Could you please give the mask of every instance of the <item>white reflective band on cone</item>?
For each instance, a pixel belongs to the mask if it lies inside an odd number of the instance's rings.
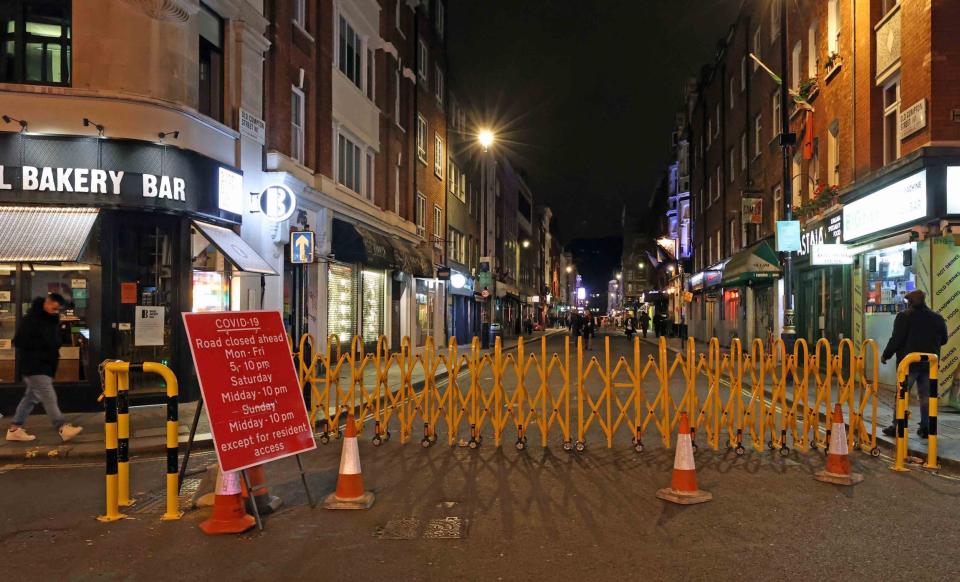
[[[845,428],[843,424],[835,423],[832,427],[829,454],[848,455],[848,447],[845,432]]]
[[[218,472],[216,495],[235,495],[240,493],[239,476],[237,472]]]
[[[678,437],[674,468],[681,470],[695,470],[695,466],[692,448],[692,443],[690,434],[679,434]]]
[[[357,438],[345,438],[343,445],[339,473],[343,475],[348,475],[361,474],[361,469],[358,449]]]

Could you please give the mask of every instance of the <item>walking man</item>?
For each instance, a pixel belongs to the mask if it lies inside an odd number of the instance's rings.
[[[919,289],[907,293],[904,297],[909,307],[896,316],[892,335],[881,357],[881,362],[885,363],[896,354],[898,364],[909,354],[914,352],[933,353],[939,357],[941,347],[947,343],[948,335],[945,320],[941,315],[929,309],[925,303],[925,293]],[[929,365],[926,361],[910,364],[908,379],[908,389],[915,384],[917,388],[921,414],[921,419],[917,434],[923,439],[928,438],[930,380],[929,375]],[[892,425],[882,429],[885,435],[893,437],[896,433],[896,427]]]
[[[644,338],[646,338],[648,330],[650,323],[650,318],[649,314],[645,308],[640,314],[639,319],[640,328],[642,332]]]
[[[42,403],[48,416],[64,442],[69,441],[83,430],[66,422],[59,408],[53,382],[58,365],[61,340],[59,329],[59,312],[65,300],[60,294],[52,293],[44,297],[39,297],[34,300],[28,313],[22,321],[13,340],[17,353],[22,378],[26,386],[26,391],[17,408],[11,425],[6,434],[7,441],[33,441],[36,437],[28,433],[23,427],[28,417],[38,403]]]

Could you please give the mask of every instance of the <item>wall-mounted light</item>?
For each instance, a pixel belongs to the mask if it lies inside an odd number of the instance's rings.
[[[28,122],[24,120],[14,118],[7,115],[3,115],[2,118],[3,121],[8,124],[12,122],[16,122],[20,127],[20,132],[22,133],[27,132]]]
[[[530,246],[530,242],[528,239],[524,239],[521,244],[523,248],[527,248]]]
[[[179,139],[179,130],[174,131],[166,132],[161,132],[157,135],[161,141],[168,137],[172,137],[172,139]]]
[[[99,137],[104,137],[105,126],[98,124],[87,118],[83,118],[83,126],[86,127],[93,126],[97,129]]]

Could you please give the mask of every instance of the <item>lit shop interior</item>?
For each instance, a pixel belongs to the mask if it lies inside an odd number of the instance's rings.
[[[917,288],[914,260],[916,257],[917,245],[915,241],[859,254],[863,276],[863,295],[864,338],[871,338],[877,340],[879,349],[883,349],[893,330],[894,320],[897,314],[907,307],[903,295]],[[881,368],[881,382],[894,384],[895,374],[895,364],[891,362]]]

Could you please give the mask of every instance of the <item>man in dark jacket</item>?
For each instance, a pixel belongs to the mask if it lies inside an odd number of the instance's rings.
[[[42,403],[48,416],[65,443],[81,432],[83,428],[67,424],[59,408],[53,382],[59,360],[59,350],[61,343],[59,324],[59,312],[65,300],[61,295],[53,293],[45,297],[39,297],[34,300],[28,313],[22,321],[13,340],[17,353],[21,375],[26,386],[26,391],[17,408],[11,425],[6,434],[6,440],[26,442],[36,439],[22,427],[37,403]]]
[[[904,295],[909,307],[896,316],[892,335],[881,357],[881,362],[885,363],[896,354],[898,364],[910,353],[918,352],[935,354],[939,357],[941,347],[947,343],[948,335],[945,320],[941,315],[929,309],[925,303],[925,293],[920,290],[915,290]],[[929,366],[926,362],[911,364],[908,377],[908,388],[916,383],[921,413],[921,421],[917,433],[921,438],[926,439],[928,435],[929,401],[930,384],[929,379]],[[884,435],[893,436],[896,432],[895,426],[891,425],[883,430]]]

